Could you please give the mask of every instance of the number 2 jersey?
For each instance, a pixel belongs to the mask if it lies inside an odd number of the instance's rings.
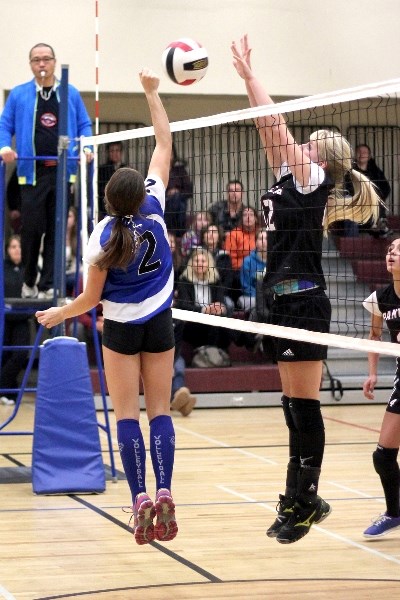
[[[165,188],[160,178],[149,174],[145,181],[146,195],[138,214],[132,220],[129,226],[142,240],[138,254],[126,270],[111,267],[108,271],[101,299],[104,317],[111,320],[138,324],[143,323],[172,305],[174,277],[172,259],[164,217],[165,201]],[[103,252],[103,248],[110,238],[115,218],[107,216],[96,225],[89,239],[83,259],[88,265],[94,265]]]

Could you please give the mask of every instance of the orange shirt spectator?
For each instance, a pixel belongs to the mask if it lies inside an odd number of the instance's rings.
[[[227,233],[225,240],[224,248],[230,255],[233,269],[237,271],[241,268],[244,259],[256,246],[256,236],[258,229],[258,216],[254,208],[249,206],[243,209],[240,226]]]

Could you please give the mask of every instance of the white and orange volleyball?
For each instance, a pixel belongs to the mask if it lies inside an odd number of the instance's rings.
[[[206,74],[209,62],[207,50],[197,42],[189,38],[182,38],[168,44],[162,55],[162,63],[166,73],[173,82],[180,85],[191,85],[201,80]]]

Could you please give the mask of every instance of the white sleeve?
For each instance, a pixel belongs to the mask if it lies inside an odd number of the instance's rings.
[[[323,182],[325,178],[325,173],[323,169],[318,164],[311,162],[310,165],[310,176],[308,184],[302,187],[295,179],[295,184],[296,190],[302,194],[308,194],[316,190]]]
[[[278,181],[282,178],[292,172],[290,171],[287,163],[285,161],[279,168],[276,173],[276,177]]]
[[[363,301],[363,305],[365,309],[374,315],[379,316],[381,317],[382,315],[381,311],[379,309],[377,299],[376,291],[374,291],[370,296]]]
[[[88,243],[83,253],[82,261],[90,266],[95,265],[101,254],[104,252],[101,246],[100,239],[101,234],[104,228],[103,222],[107,219],[107,222],[111,218],[107,217],[102,221],[96,225],[89,238]],[[99,227],[99,225],[103,225],[103,226]]]
[[[161,179],[156,175],[149,173],[145,179],[145,183],[146,193],[156,198],[159,202],[164,213],[165,210],[165,187]]]

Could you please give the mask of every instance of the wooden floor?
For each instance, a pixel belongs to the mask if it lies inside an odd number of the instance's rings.
[[[34,600],[54,598],[100,600],[249,599],[359,600],[400,597],[400,530],[372,543],[363,539],[362,532],[384,508],[381,488],[371,460],[384,410],[382,405],[347,406],[338,404],[324,407],[327,443],[320,493],[334,507],[330,517],[298,543],[286,546],[266,537],[265,530],[274,518],[277,497],[282,488],[287,460],[286,434],[280,409],[276,407],[252,408],[242,407],[195,410],[189,418],[175,417],[177,447],[173,488],[180,534],[171,542],[137,546],[128,525],[128,516],[120,508],[129,503],[127,481],[108,482],[106,492],[100,495],[34,496],[30,483],[0,483],[0,598]],[[32,437],[0,435],[0,468],[30,466]],[[26,400],[7,431],[32,428],[34,409],[33,400]],[[148,491],[153,493],[154,481],[148,459]],[[101,433],[106,465],[110,461],[105,436]],[[11,408],[0,406],[0,421],[4,421]],[[145,415],[141,414],[145,439],[148,432]],[[119,454],[115,451],[116,468],[121,469]],[[116,449],[114,418],[111,413],[114,445]]]

